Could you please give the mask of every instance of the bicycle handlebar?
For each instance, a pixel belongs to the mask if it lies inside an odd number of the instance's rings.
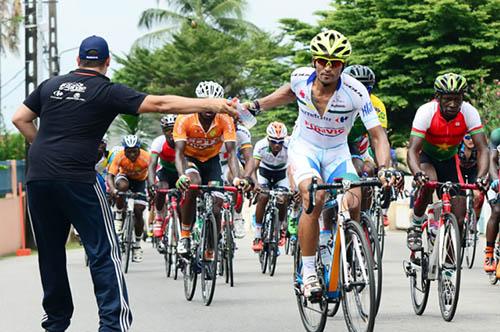
[[[188,190],[200,190],[206,192],[231,192],[235,194],[236,194],[236,196],[235,209],[239,209],[239,208],[243,203],[242,195],[241,194],[241,190],[236,187],[232,186],[218,186],[202,185],[193,184],[189,185]]]
[[[439,187],[443,187],[456,188],[463,190],[468,190],[466,189],[474,190],[478,190],[482,189],[476,184],[460,183],[445,182],[431,181],[426,181],[423,186],[428,188],[431,189],[435,189]]]
[[[381,186],[382,184],[378,178],[366,178],[359,181],[351,181],[340,178],[335,178],[334,183],[328,184],[317,184],[317,178],[313,177],[308,189],[309,193],[309,204],[306,210],[306,214],[310,214],[314,210],[315,204],[315,192],[319,190],[347,190],[352,188],[361,187],[368,187]]]

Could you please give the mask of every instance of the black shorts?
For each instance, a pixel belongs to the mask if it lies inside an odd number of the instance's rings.
[[[475,167],[468,168],[460,167],[464,182],[469,183],[475,183],[475,182],[477,178],[477,166]]]
[[[271,170],[261,167],[259,167],[258,181],[260,185],[269,189],[273,189],[276,186],[281,187],[288,188],[288,181],[284,181],[287,177],[286,169],[280,170]]]
[[[178,180],[178,175],[176,171],[172,172],[171,170],[167,170],[166,168],[162,167],[156,174],[158,181],[162,182],[166,182],[168,185],[169,189],[173,189],[176,185],[176,181]]]
[[[192,157],[186,156],[188,163],[188,168],[185,173],[194,172],[199,173],[202,180],[202,185],[206,185],[210,182],[217,182],[222,185],[222,173],[220,161],[218,154],[216,156],[204,162],[202,162],[197,159]]]
[[[426,163],[431,164],[434,168],[436,172],[438,182],[445,182],[449,181],[453,183],[463,183],[463,177],[460,168],[459,163],[458,156],[456,155],[449,159],[441,161],[435,159],[431,157],[422,151],[420,155],[420,163]],[[458,193],[453,189],[450,193],[454,196]],[[459,195],[465,194],[462,190]]]

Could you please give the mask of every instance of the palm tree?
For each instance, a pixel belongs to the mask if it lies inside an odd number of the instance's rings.
[[[149,33],[139,39],[138,43],[148,43],[160,41],[166,39],[179,30],[185,24],[189,24],[192,28],[196,28],[200,25],[205,25],[215,30],[237,36],[245,35],[248,32],[254,32],[259,31],[258,27],[247,21],[243,20],[243,12],[247,5],[247,0],[165,0],[170,9],[154,8],[146,9],[141,15],[138,26],[150,30],[159,26],[159,29]]]
[[[0,55],[5,53],[7,49],[8,50],[15,53],[19,52],[19,32],[20,24],[22,21],[22,7],[20,0],[0,0]]]

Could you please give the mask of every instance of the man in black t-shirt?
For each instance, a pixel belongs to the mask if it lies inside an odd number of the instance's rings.
[[[223,99],[194,99],[175,96],[157,96],[140,93],[124,85],[112,83],[105,75],[110,63],[108,45],[102,37],[92,36],[82,41],[79,51],[78,68],[70,73],[44,81],[29,95],[12,118],[14,124],[32,145],[28,154],[29,165],[27,180],[28,203],[39,255],[39,266],[44,293],[42,305],[45,311],[42,327],[47,331],[65,331],[69,326],[73,311],[73,305],[66,267],[65,244],[71,224],[76,228],[87,253],[100,315],[99,332],[128,331],[132,321],[124,279],[121,270],[120,255],[114,230],[111,213],[102,188],[97,184],[95,166],[99,142],[115,117],[119,114],[137,115],[149,112],[180,113],[207,112],[220,112],[235,115],[235,106]],[[37,129],[32,121],[40,117],[40,125]]]

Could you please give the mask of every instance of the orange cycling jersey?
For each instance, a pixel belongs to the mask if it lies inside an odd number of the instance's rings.
[[[176,120],[173,133],[174,141],[186,141],[185,154],[202,162],[204,162],[218,155],[224,141],[225,142],[236,141],[236,133],[234,123],[232,118],[225,114],[217,114],[213,120],[208,132],[204,130],[200,122],[197,114],[190,114],[188,115],[179,115]]]
[[[150,157],[149,153],[142,149],[140,149],[140,153],[135,162],[133,162],[125,156],[124,150],[118,152],[114,158],[110,167],[109,168],[108,173],[115,175],[120,174],[125,174],[129,179],[133,180],[142,181],[147,179],[148,172],[148,168],[150,161]]]

